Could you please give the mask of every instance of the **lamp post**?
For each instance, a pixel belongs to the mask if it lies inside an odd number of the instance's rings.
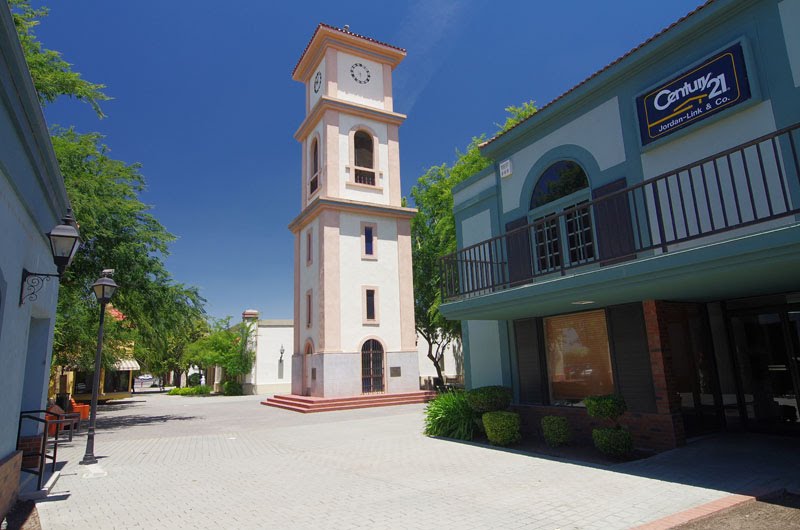
[[[37,299],[38,293],[44,285],[44,281],[48,281],[53,277],[60,278],[75,256],[80,245],[80,235],[77,229],[77,224],[69,209],[67,213],[62,219],[62,223],[54,227],[47,235],[50,242],[52,256],[57,269],[57,273],[35,273],[23,267],[20,291],[19,306],[23,306],[25,299],[32,302]]]
[[[104,327],[105,308],[117,288],[117,285],[110,276],[113,272],[113,269],[103,271],[102,275],[92,286],[95,296],[100,305],[100,315],[97,347],[96,351],[91,405],[90,420],[87,437],[87,442],[85,454],[80,464],[84,465],[97,463],[97,459],[94,455],[94,440],[97,405],[100,381],[101,358]]]

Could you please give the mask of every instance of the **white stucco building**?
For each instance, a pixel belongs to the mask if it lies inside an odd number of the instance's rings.
[[[419,390],[419,362],[415,339],[410,230],[410,221],[416,210],[401,206],[398,127],[406,117],[393,111],[392,72],[405,56],[405,50],[320,23],[293,72],[293,79],[306,85],[306,117],[294,136],[302,144],[301,213],[289,224],[295,239],[295,272],[294,347],[292,358],[292,394],[319,397],[357,396],[362,394],[411,392]]]
[[[294,337],[293,320],[287,319],[258,320],[259,312],[250,308],[241,314],[245,323],[249,322],[252,327],[250,348],[256,353],[252,371],[244,380],[243,388],[244,394],[271,394],[289,392],[291,388],[291,357],[294,350]]]

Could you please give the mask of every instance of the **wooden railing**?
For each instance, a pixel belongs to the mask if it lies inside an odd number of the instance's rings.
[[[441,260],[441,286],[443,299],[447,301],[482,295],[530,283],[545,275],[564,274],[571,269],[592,265],[600,266],[636,258],[639,252],[666,253],[685,246],[692,241],[800,214],[800,166],[797,148],[800,124],[796,124],[631,186],[616,190],[544,217],[446,256]]]

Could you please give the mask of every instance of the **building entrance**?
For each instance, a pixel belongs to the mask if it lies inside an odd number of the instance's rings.
[[[373,393],[384,393],[383,348],[379,341],[371,339],[365,342],[362,348],[362,391],[364,394]]]
[[[776,310],[770,309],[730,315],[730,321],[735,357],[741,377],[741,396],[748,429],[770,432],[800,432],[800,414],[798,410],[798,392],[800,388],[800,310]]]

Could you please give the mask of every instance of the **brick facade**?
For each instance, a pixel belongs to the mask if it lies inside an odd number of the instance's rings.
[[[20,467],[22,459],[22,451],[15,451],[0,462],[0,520],[1,522],[16,501],[18,494],[19,485]]]
[[[620,423],[631,430],[636,448],[658,452],[684,445],[686,440],[681,411],[680,397],[676,389],[675,378],[672,367],[672,350],[668,333],[669,324],[699,317],[701,305],[648,300],[642,302],[651,366],[656,407],[656,413],[628,412],[620,418]],[[583,443],[592,443],[591,432],[593,428],[611,426],[608,422],[591,418],[583,407],[543,406],[537,405],[521,405],[514,407],[521,415],[523,432],[541,436],[540,420],[544,416],[550,415],[568,417],[576,441]]]
[[[32,453],[40,453],[43,435],[42,433],[41,435],[22,437],[18,440],[17,449],[27,454],[21,461],[21,466],[24,468],[39,468],[39,456]]]

